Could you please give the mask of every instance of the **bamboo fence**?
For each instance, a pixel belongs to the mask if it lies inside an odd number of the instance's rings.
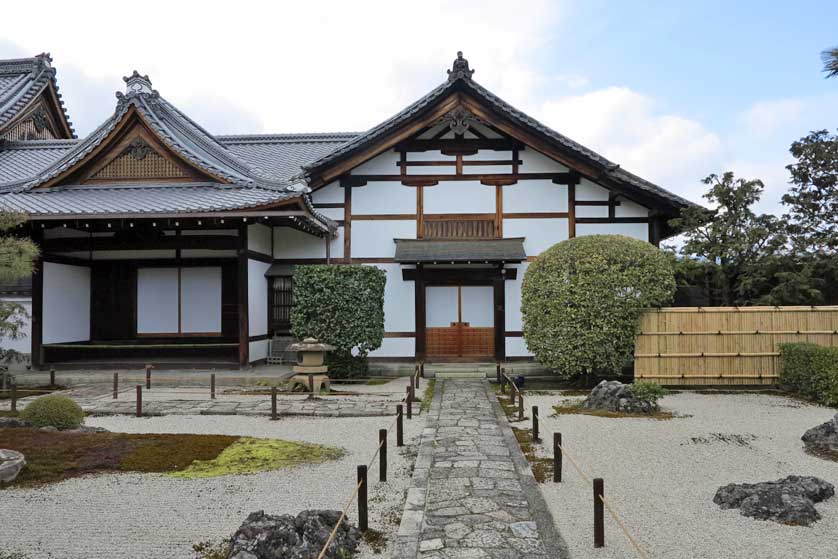
[[[780,372],[780,345],[785,343],[808,342],[825,346],[838,346],[838,306],[800,307],[698,307],[666,308],[648,311],[642,316],[635,348],[635,379],[673,386],[775,385]]]

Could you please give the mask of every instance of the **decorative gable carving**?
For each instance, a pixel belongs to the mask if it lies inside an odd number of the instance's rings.
[[[136,137],[123,152],[89,177],[90,181],[121,181],[135,180],[140,182],[152,179],[156,180],[169,179],[185,179],[190,178],[190,174],[172,160],[157,152],[142,137]]]
[[[55,132],[56,128],[55,124],[52,119],[43,102],[39,102],[32,110],[9,128],[3,135],[3,139],[12,140],[49,140],[58,138]]]

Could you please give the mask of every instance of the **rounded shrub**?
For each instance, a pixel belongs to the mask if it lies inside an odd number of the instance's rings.
[[[27,405],[21,413],[21,418],[38,428],[45,427],[54,427],[61,430],[78,428],[84,421],[84,413],[80,406],[68,397],[57,395],[49,395],[37,399]]]
[[[631,359],[640,316],[644,309],[663,306],[670,302],[676,289],[671,262],[663,251],[646,242],[619,235],[593,235],[573,238],[557,244],[541,254],[528,268],[523,280],[522,295],[523,334],[528,348],[543,365],[568,378],[584,374],[617,375]]]

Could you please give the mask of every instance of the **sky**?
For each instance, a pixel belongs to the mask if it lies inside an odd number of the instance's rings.
[[[731,171],[744,178],[764,180],[765,192],[758,210],[782,215],[781,197],[788,187],[789,144],[814,129],[838,129],[838,79],[824,80],[819,52],[838,44],[838,1],[712,0],[654,1],[590,0],[520,1],[325,2],[179,1],[137,3],[40,1],[37,30],[30,25],[5,26],[0,37],[0,58],[30,56],[46,50],[52,54],[61,91],[78,134],[84,137],[115,110],[115,92],[125,89],[121,78],[135,70],[149,75],[157,91],[214,134],[363,131],[389,117],[443,81],[457,51],[462,50],[475,72],[474,79],[523,111],[635,173],[693,201],[702,202],[704,176]],[[31,7],[17,1],[1,8],[7,21],[31,21]]]

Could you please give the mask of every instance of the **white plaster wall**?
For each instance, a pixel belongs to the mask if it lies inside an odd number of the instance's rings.
[[[507,337],[505,339],[506,357],[531,357],[533,354],[527,349],[525,341],[523,337]]]
[[[520,181],[516,184],[503,187],[503,211],[507,213],[542,212],[566,212],[568,208],[568,199],[567,186],[555,184],[548,180],[528,180]]]
[[[521,286],[529,263],[523,263],[513,266],[507,266],[507,268],[517,268],[517,276],[515,280],[508,280],[504,282],[505,292],[505,329],[508,331],[518,331],[522,330],[521,306]]]
[[[355,167],[351,172],[352,175],[367,174],[376,174],[395,175],[399,174],[399,168],[397,164],[399,160],[399,155],[393,151],[387,151]]]
[[[315,208],[317,212],[325,216],[330,219],[337,221],[343,220],[345,216],[344,208]]]
[[[564,172],[569,171],[567,167],[538,152],[531,148],[527,148],[519,152],[519,158],[522,162],[519,168],[520,172],[532,173],[551,172]]]
[[[498,160],[505,160],[512,161],[512,151],[499,151],[484,149],[472,155],[463,155],[463,161],[475,161]]]
[[[370,352],[369,356],[374,357],[415,357],[415,338],[384,338],[381,347],[377,350]]]
[[[536,256],[553,245],[568,238],[568,220],[564,218],[539,218],[537,219],[504,219],[503,227],[504,237],[509,238],[524,237],[524,248],[527,256]]]
[[[268,334],[267,314],[268,302],[268,282],[264,275],[270,264],[255,260],[248,259],[248,302],[249,336],[256,336]],[[252,353],[251,360],[254,360]]]
[[[616,206],[615,211],[615,217],[648,217],[648,208],[631,201],[623,199],[620,199],[620,205]]]
[[[178,307],[179,303],[178,278],[178,270],[175,266],[166,268],[138,268],[137,273],[137,333],[142,334],[150,334],[177,333],[179,329]]]
[[[365,186],[352,189],[352,214],[411,214],[416,212],[417,204],[416,188],[405,186],[398,182],[391,182],[370,182]]]
[[[456,163],[456,156],[443,154],[438,150],[431,150],[423,152],[409,152],[405,155],[408,162],[413,161],[447,161],[452,163]]]
[[[576,217],[581,218],[608,218],[608,206],[594,206],[576,205]]]
[[[338,181],[334,181],[326,185],[312,193],[312,201],[315,203],[344,203],[344,189],[340,186]]]
[[[385,332],[410,332],[415,330],[415,290],[413,281],[403,281],[402,276],[402,267],[398,264],[378,264],[374,266],[386,272],[384,311],[385,315]]]
[[[23,306],[27,314],[27,318],[24,319],[24,323],[20,331],[20,338],[14,339],[4,337],[0,337],[0,347],[13,350],[25,354],[31,354],[31,321],[32,305],[30,297],[15,297],[9,296],[0,298],[0,300],[10,303],[15,303]]]
[[[183,267],[181,271],[180,286],[181,292],[181,333],[221,333],[222,291],[222,274],[221,267]]]
[[[577,236],[600,234],[623,235],[648,242],[648,224],[644,223],[627,223],[605,224],[582,224],[576,223],[576,232]]]
[[[426,327],[448,327],[453,322],[458,321],[458,292],[457,287],[449,286],[426,286]]]
[[[269,255],[272,253],[271,238],[272,232],[271,227],[261,224],[253,224],[248,226],[248,249],[259,253]]]
[[[576,187],[576,200],[601,201],[608,201],[610,194],[609,190],[594,183],[584,177]]]
[[[412,220],[388,220],[386,221],[353,221],[351,232],[351,255],[358,258],[371,257],[388,257],[392,258],[395,254],[395,246],[394,239],[398,238],[407,239],[416,239],[416,222]]]
[[[43,268],[43,344],[82,341],[90,340],[90,293],[91,279],[89,267],[44,262]]]
[[[462,318],[464,322],[468,322],[472,327],[494,327],[494,308],[493,287],[489,286],[462,286]]]
[[[269,340],[261,340],[259,341],[255,341],[249,342],[249,361],[252,362],[258,361],[266,358],[268,354]]]
[[[478,181],[452,181],[450,182],[441,182],[436,186],[425,188],[423,195],[423,205],[425,214],[441,213],[445,214],[456,213],[495,213],[495,187],[483,185]]]
[[[325,258],[325,241],[316,237],[289,227],[274,227],[274,258]]]

